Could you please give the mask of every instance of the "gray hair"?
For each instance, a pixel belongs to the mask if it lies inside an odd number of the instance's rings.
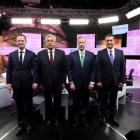
[[[56,42],[56,36],[52,34],[48,34],[47,36],[46,34],[45,40],[45,42],[47,38],[50,37],[52,37]]]

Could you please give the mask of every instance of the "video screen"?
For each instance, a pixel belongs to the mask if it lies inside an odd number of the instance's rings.
[[[125,51],[125,54],[128,55],[140,55],[140,29],[136,29],[138,30],[133,30],[128,32],[127,35],[127,45],[125,46],[127,46],[124,51]]]
[[[129,26],[128,24],[122,24],[124,25],[120,25],[112,26],[112,34],[114,35],[123,34],[128,32]]]
[[[133,68],[134,69],[133,76],[140,76],[140,58],[139,60],[133,59],[126,59],[126,75],[129,75],[130,70]]]
[[[41,40],[42,42],[41,38],[41,34],[31,33],[21,33],[26,36],[27,41],[26,48],[36,53],[39,51],[40,51],[42,43]]]
[[[83,37],[86,38],[86,50],[93,52],[95,47],[95,34],[77,34],[77,40],[79,37]]]
[[[126,47],[127,33],[123,34],[114,35],[115,40],[114,41],[114,47],[117,48],[121,48]],[[102,39],[98,39],[100,40],[96,39],[96,48],[106,48],[106,43],[104,38]]]

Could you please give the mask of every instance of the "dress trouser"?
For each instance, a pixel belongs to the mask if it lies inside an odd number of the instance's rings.
[[[115,117],[116,109],[116,102],[118,90],[118,87],[114,84],[112,83],[111,85],[107,86],[102,86],[104,87],[100,89],[101,105],[101,116],[107,118],[108,116],[108,112],[106,111],[109,111],[109,118],[113,118]]]
[[[46,121],[60,120],[60,116],[61,110],[60,112],[61,108],[61,98],[62,88],[55,88],[53,87],[49,89],[44,89],[45,105],[45,111]]]
[[[32,118],[32,89],[24,89],[20,88],[22,89],[14,89],[13,92],[13,96],[15,100],[16,104],[17,112],[17,117],[18,123],[19,125],[23,123],[23,121],[25,121],[29,123],[31,122]]]
[[[81,88],[81,89],[73,91],[72,92],[73,103],[74,111],[74,118],[77,122],[78,119],[78,121],[80,120],[84,121],[85,120],[86,122],[87,118],[87,112],[89,101],[89,90],[84,88]]]

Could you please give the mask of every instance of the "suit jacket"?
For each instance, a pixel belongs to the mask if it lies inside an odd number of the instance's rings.
[[[38,80],[39,84],[45,86],[43,87],[48,89],[48,90],[53,87],[54,88],[58,88],[62,87],[63,82],[65,85],[66,81],[66,57],[64,51],[57,49],[55,49],[54,60],[53,64],[51,64],[49,58],[48,54],[48,50],[46,49],[41,51],[38,54],[37,59],[38,75]]]
[[[35,54],[31,51],[26,49],[24,59],[22,66],[21,68],[20,65],[18,53],[18,50],[15,51],[9,54],[9,57],[7,67],[7,73],[6,80],[7,84],[12,84],[13,89],[20,89],[18,88],[31,89],[32,87],[32,82],[37,83],[37,73],[36,58]]]
[[[75,85],[77,90],[78,89],[82,87],[87,88],[88,88],[88,86],[91,81],[94,82],[95,82],[95,58],[94,54],[88,51],[85,51],[85,55],[83,67],[81,66],[79,52],[78,50],[76,51],[75,51],[69,54],[68,71],[68,76],[69,82],[73,82]]]
[[[102,82],[103,85],[110,85],[112,81],[112,79],[117,86],[119,82],[120,82],[124,83],[125,81],[125,57],[124,59],[123,51],[118,49],[114,49],[115,51],[115,56],[113,65],[112,65],[108,54],[107,49],[102,49],[104,50],[99,51],[97,57],[97,66],[96,73],[97,82]]]

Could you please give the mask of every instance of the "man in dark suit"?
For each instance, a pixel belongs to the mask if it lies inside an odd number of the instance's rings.
[[[77,44],[78,50],[73,52],[69,54],[68,71],[68,77],[70,84],[70,88],[72,92],[74,109],[74,122],[73,126],[76,127],[78,126],[80,121],[82,121],[82,124],[86,127],[88,126],[87,119],[87,106],[88,108],[90,89],[91,91],[94,87],[95,81],[95,58],[94,54],[86,50],[85,51],[86,45],[86,39],[83,37],[79,37],[77,41]]]
[[[105,38],[106,44],[106,48],[98,52],[97,59],[97,85],[100,89],[101,101],[101,124],[104,125],[106,124],[106,120],[107,120],[113,125],[118,127],[119,125],[115,117],[116,101],[118,90],[119,89],[123,88],[123,85],[125,81],[125,59],[123,53],[123,51],[115,48],[113,46],[114,42],[114,38],[113,35],[107,35]],[[107,117],[108,101],[109,98],[109,117]]]
[[[54,35],[50,34],[48,34],[45,38],[46,49],[39,52],[37,58],[38,67],[38,71],[39,83],[41,87],[42,85],[44,89],[45,99],[45,107],[46,123],[49,128],[52,124],[54,120],[57,128],[60,124],[60,118],[61,96],[62,90],[65,86],[66,76],[66,59],[64,51],[55,48],[56,46],[56,38]],[[53,97],[54,107],[53,109],[52,99]]]
[[[32,51],[28,50],[25,48],[26,44],[26,37],[23,35],[19,35],[16,39],[18,50],[15,51],[9,54],[9,57],[7,67],[7,75],[6,79],[8,89],[9,88],[13,88],[13,96],[15,100],[17,109],[17,113],[18,127],[16,135],[18,136],[23,133],[24,130],[22,129],[25,129],[27,134],[29,134],[31,130],[31,122],[32,104],[32,90],[37,88],[37,75],[36,58],[35,54]]]

